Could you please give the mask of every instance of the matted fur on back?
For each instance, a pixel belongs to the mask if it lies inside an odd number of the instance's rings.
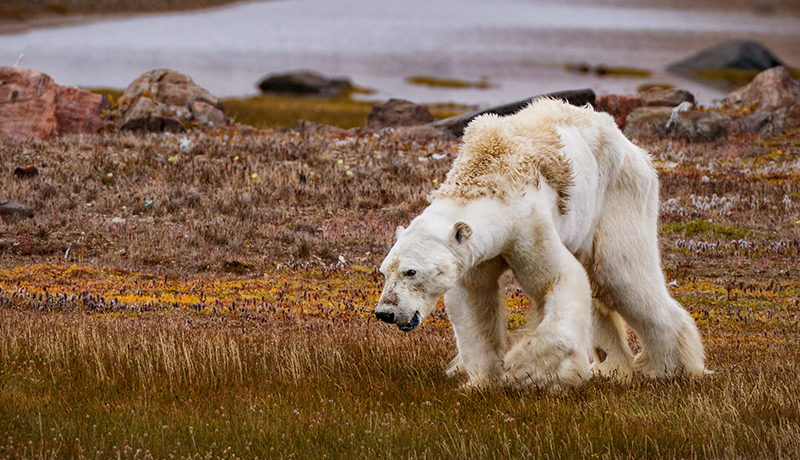
[[[441,187],[433,193],[432,198],[447,197],[462,201],[481,197],[494,197],[503,198],[530,185],[539,187],[542,178],[557,192],[557,205],[560,213],[565,214],[569,211],[569,189],[573,186],[574,179],[570,161],[563,155],[561,139],[556,129],[560,125],[583,126],[591,125],[594,111],[588,108],[578,108],[559,101],[544,98],[536,101],[516,114],[504,117],[489,114],[478,117],[466,128],[459,154]]]

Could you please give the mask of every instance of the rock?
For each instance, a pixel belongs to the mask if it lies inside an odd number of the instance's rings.
[[[780,135],[790,127],[800,125],[800,83],[792,79],[786,68],[778,66],[760,73],[755,77],[751,83],[727,95],[721,102],[735,113],[746,113],[738,118],[733,126],[736,133],[745,134]]]
[[[120,130],[143,132],[166,132],[179,133],[186,130],[179,114],[171,107],[147,97],[139,97],[126,111],[122,122],[120,126]]]
[[[344,78],[330,78],[318,73],[310,71],[299,71],[279,74],[272,74],[263,78],[257,85],[262,92],[301,95],[313,95],[334,96],[344,94],[354,89],[352,82],[348,79]]]
[[[21,178],[31,178],[37,176],[39,173],[38,169],[35,165],[31,165],[26,167],[19,167],[15,168],[14,172],[13,172],[16,177]]]
[[[656,107],[675,107],[684,102],[695,103],[694,95],[690,92],[682,89],[653,87],[637,93],[643,100],[645,106]]]
[[[182,132],[191,123],[214,127],[226,126],[229,122],[220,99],[214,96],[210,92],[194,83],[190,76],[169,69],[156,69],[144,73],[128,86],[120,99],[120,105],[126,108],[120,126],[122,130]]]
[[[202,124],[220,127],[228,124],[228,119],[224,112],[215,106],[201,100],[196,100],[190,104],[190,109],[196,121]]]
[[[619,95],[611,94],[609,95],[601,95],[596,98],[595,109],[598,111],[609,113],[615,120],[620,129],[624,129],[628,115],[635,109],[645,105],[644,99],[638,95]]]
[[[791,106],[800,103],[800,83],[794,80],[785,67],[778,66],[759,73],[751,83],[730,93],[721,101],[723,105],[737,105],[743,107],[756,106],[757,111],[769,111]]]
[[[91,134],[103,127],[106,122],[102,112],[109,106],[106,98],[80,89],[58,85],[47,75],[33,70],[10,67],[0,67],[0,140],[6,139],[20,141],[45,139],[64,133]]]
[[[717,112],[711,112],[696,110],[679,111],[668,107],[641,107],[632,111],[627,118],[624,132],[626,136],[638,139],[656,139],[670,137],[691,142],[704,142],[717,140],[728,135],[731,122],[731,118]]]
[[[339,127],[321,124],[304,120],[297,120],[289,129],[289,130],[308,135],[311,134],[319,134],[325,136],[344,136],[348,134],[348,130]]]
[[[57,107],[56,116],[59,134],[67,133],[86,134],[96,133],[108,124],[108,118],[104,115],[110,106],[109,101],[107,97],[73,87],[58,86],[56,94],[56,101]]]
[[[376,105],[372,108],[368,117],[367,126],[371,128],[379,128],[422,125],[435,121],[435,118],[427,107],[402,99],[391,99],[381,104]]]
[[[397,138],[404,138],[428,140],[455,140],[459,139],[449,132],[435,128],[430,125],[420,125],[416,126],[404,126],[393,129],[391,135]]]
[[[471,120],[480,115],[490,113],[501,115],[512,114],[530,104],[534,100],[543,97],[549,97],[565,101],[573,105],[580,106],[588,104],[595,105],[595,93],[590,89],[582,89],[580,90],[574,90],[550,93],[536,96],[512,103],[500,105],[480,110],[469,112],[442,120],[436,121],[430,124],[431,127],[446,131],[458,137],[462,137],[464,129]]]
[[[19,69],[11,67],[1,67],[0,72],[0,133],[0,139],[9,139],[19,141],[48,138],[58,135],[58,122],[56,116],[56,86],[48,75],[27,69]]]
[[[705,84],[711,86],[726,90],[734,89],[748,82],[759,72],[777,66],[785,65],[762,45],[754,41],[740,40],[731,40],[700,52],[684,60],[669,66],[668,71]]]
[[[32,218],[34,215],[32,208],[22,204],[5,199],[0,199],[0,217],[7,222],[15,222],[24,218]]]
[[[188,108],[194,101],[202,101],[215,107],[220,110],[224,110],[220,100],[205,89],[195,84],[189,76],[170,69],[156,69],[144,73],[131,83],[123,93],[122,98],[128,98],[132,100],[144,96],[167,105]]]

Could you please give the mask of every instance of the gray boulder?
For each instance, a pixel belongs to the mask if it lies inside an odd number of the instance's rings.
[[[167,132],[178,133],[186,131],[181,115],[173,108],[163,103],[154,100],[148,97],[139,97],[135,101],[126,111],[120,128],[121,130],[143,132]]]
[[[669,107],[642,107],[634,110],[628,115],[624,132],[627,137],[638,139],[658,139],[670,137],[691,142],[701,142],[714,141],[729,135],[730,118],[717,112],[710,112],[691,109],[684,111],[678,111]]]
[[[120,126],[122,130],[180,132],[192,124],[217,127],[228,125],[230,121],[224,112],[224,108],[220,100],[205,89],[194,83],[190,76],[168,69],[156,69],[144,73],[130,84],[120,99],[120,106],[125,108]]]
[[[354,89],[352,82],[348,79],[344,78],[330,78],[318,73],[310,71],[298,71],[294,72],[266,75],[257,85],[262,92],[299,95],[311,95],[332,96],[343,95]]]

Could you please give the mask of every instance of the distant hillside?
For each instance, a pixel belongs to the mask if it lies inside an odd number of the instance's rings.
[[[96,15],[111,15],[137,13],[154,13],[202,9],[240,2],[240,0],[90,0],[3,0],[0,4],[0,33],[16,31],[46,23],[74,20],[77,16]]]

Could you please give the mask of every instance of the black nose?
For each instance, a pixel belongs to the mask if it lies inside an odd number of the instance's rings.
[[[395,315],[394,313],[384,312],[376,312],[375,314],[377,318],[378,319],[384,322],[392,324],[395,322]]]

